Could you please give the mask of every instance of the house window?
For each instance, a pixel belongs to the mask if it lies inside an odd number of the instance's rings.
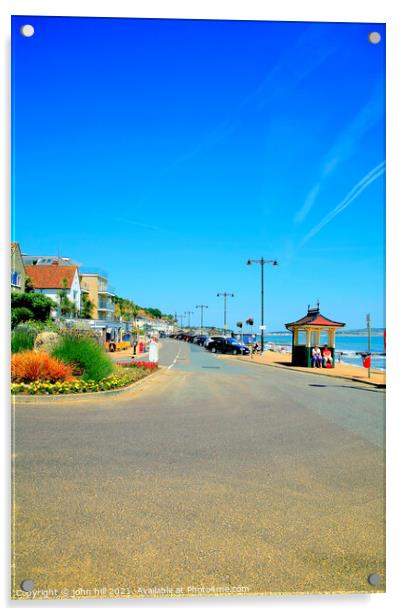
[[[73,292],[73,299],[76,300],[77,296],[77,292],[75,289]]]
[[[11,273],[11,283],[14,287],[15,286],[19,287],[21,283],[21,280],[19,272],[15,271]]]

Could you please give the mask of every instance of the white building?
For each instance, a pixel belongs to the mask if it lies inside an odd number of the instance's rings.
[[[26,275],[31,279],[36,292],[44,294],[59,304],[60,302],[60,293],[65,290],[66,296],[76,307],[78,312],[81,306],[81,291],[78,267],[74,265],[60,265],[56,262],[50,265],[25,265]]]

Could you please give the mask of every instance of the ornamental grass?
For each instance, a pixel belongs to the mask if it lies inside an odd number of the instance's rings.
[[[11,352],[15,353],[27,350],[31,350],[33,349],[36,336],[36,332],[32,328],[26,327],[19,327],[14,330],[11,335]]]
[[[44,352],[24,351],[22,352],[14,353],[11,358],[11,373],[13,383],[49,382],[50,383],[71,381],[73,377],[71,367],[59,360],[50,356]]]
[[[52,356],[71,366],[74,375],[78,376],[85,381],[93,381],[97,382],[108,377],[113,371],[113,363],[104,350],[97,342],[90,338],[71,335],[64,335],[51,352]]]

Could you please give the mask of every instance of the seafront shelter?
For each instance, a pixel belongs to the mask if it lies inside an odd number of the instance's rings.
[[[316,344],[320,347],[322,353],[324,346],[322,343],[323,334],[327,336],[327,345],[331,352],[333,360],[332,367],[335,367],[335,339],[337,329],[344,327],[345,323],[331,320],[320,313],[320,309],[319,302],[317,302],[317,308],[308,308],[307,314],[298,320],[284,325],[292,334],[292,365],[307,367],[311,367],[312,363],[312,350]]]

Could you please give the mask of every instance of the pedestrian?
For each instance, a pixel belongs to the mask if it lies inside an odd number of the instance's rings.
[[[137,336],[134,336],[133,339],[133,350],[132,357],[133,359],[136,355],[137,349]]]
[[[256,354],[256,353],[260,352],[261,348],[259,343],[257,340],[253,345],[252,350],[252,354]]]

